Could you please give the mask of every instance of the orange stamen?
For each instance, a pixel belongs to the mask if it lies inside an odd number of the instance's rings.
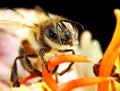
[[[89,57],[77,55],[67,54],[61,54],[63,55],[58,55],[53,58],[49,60],[43,68],[42,71],[42,75],[44,80],[49,87],[54,91],[56,91],[56,90],[58,86],[57,87],[57,82],[52,78],[52,74],[48,72],[48,70],[47,69],[48,67],[49,71],[52,71],[55,67],[61,63],[68,62],[88,62],[92,61],[87,58]],[[47,65],[47,68],[46,67]]]
[[[52,91],[55,91],[56,90],[58,86],[57,87],[57,82],[53,79],[51,74],[50,74],[46,68],[46,67],[45,65],[42,69],[42,74],[44,81],[49,87],[50,89],[51,87]]]
[[[56,91],[69,91],[75,88],[80,87],[91,85],[99,83],[110,80],[114,79],[113,78],[107,77],[84,77],[86,78],[81,78],[74,80],[72,80],[68,82],[62,84],[58,87]]]
[[[25,78],[21,80],[20,79],[20,84],[23,84],[29,80],[38,76],[37,74],[30,74],[32,75],[28,76]]]
[[[54,69],[53,68],[54,67],[60,64],[60,63],[69,62],[90,62],[94,61],[86,56],[79,55],[67,54],[60,54],[62,55],[58,55],[49,60],[48,62],[49,66],[48,64],[49,71],[50,70]],[[52,69],[50,68],[52,67]]]

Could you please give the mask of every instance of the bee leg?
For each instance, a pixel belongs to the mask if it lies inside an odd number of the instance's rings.
[[[39,52],[40,55],[43,62],[42,66],[43,65],[45,65],[48,72],[51,73],[51,72],[48,68],[48,67],[45,63],[45,59],[44,58],[45,52],[49,51],[50,50],[48,46],[48,50],[47,48],[41,48]]]
[[[38,70],[33,67],[29,59],[30,58],[35,58],[39,55],[33,54],[28,54],[28,56],[27,54],[25,58],[28,71],[31,71],[29,72],[34,73],[41,77],[42,77],[42,73]]]
[[[72,54],[75,54],[74,50],[70,49],[67,49],[63,50],[57,50],[60,52],[72,52]]]
[[[42,61],[43,64],[41,65],[45,65],[46,60],[44,58],[45,53],[49,52],[51,48],[49,46],[45,48],[41,48],[39,52],[39,56],[40,55],[43,62]],[[48,68],[47,68],[47,64],[46,66],[47,70],[49,71],[47,72],[50,72]]]
[[[70,69],[73,64],[73,62],[71,62],[68,67],[64,70],[62,72],[58,73],[58,75],[62,75],[68,71],[69,69],[70,71]],[[74,50],[70,49],[67,49],[63,50],[59,50],[59,52],[72,52],[72,54],[75,54]]]
[[[39,52],[40,55],[42,60],[43,60],[44,65],[45,63],[44,57],[45,53],[45,48],[41,48]]]
[[[18,58],[17,56],[13,64],[11,74],[11,79],[10,79],[13,83],[13,87],[19,87],[20,85],[20,84],[18,80],[17,67],[17,63],[15,62],[19,59],[23,58],[23,56],[19,56]]]
[[[67,68],[59,73],[56,74],[61,75],[65,74],[68,70],[69,71],[73,64],[73,62],[71,62]]]

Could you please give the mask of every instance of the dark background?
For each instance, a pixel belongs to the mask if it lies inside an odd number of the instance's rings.
[[[116,20],[113,11],[116,8],[120,8],[120,1],[118,0],[107,0],[109,1],[103,0],[93,0],[95,1],[89,0],[70,0],[0,0],[0,7],[7,7],[11,8],[20,7],[33,8],[37,5],[41,6],[43,9],[49,12],[65,16],[65,17],[69,18],[74,21],[81,23],[85,28],[90,30],[92,32],[93,36],[93,38],[97,38],[100,42],[102,46],[103,52],[106,49],[112,37],[115,27],[115,22]]]

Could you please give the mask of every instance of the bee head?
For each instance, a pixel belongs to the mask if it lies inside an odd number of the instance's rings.
[[[55,26],[47,26],[46,31],[45,29],[45,34],[47,38],[55,43],[61,45],[59,46],[64,45],[68,45],[72,46],[76,44],[76,41],[78,44],[78,39],[79,31],[76,25],[77,24],[79,23],[77,23],[72,21],[66,20],[62,20],[60,21],[55,24]],[[79,24],[82,30],[84,29],[81,24]]]

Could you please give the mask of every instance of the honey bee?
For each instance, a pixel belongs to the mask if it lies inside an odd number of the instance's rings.
[[[9,32],[13,34],[19,38],[20,40],[19,56],[17,57],[16,58],[13,64],[12,68],[11,77],[11,81],[13,82],[13,86],[15,87],[19,87],[20,84],[19,83],[17,71],[17,66],[16,61],[19,59],[24,69],[31,73],[35,73],[40,76],[42,76],[41,71],[42,65],[50,58],[56,55],[61,53],[65,53],[69,52],[73,54],[75,54],[75,52],[74,47],[79,45],[79,34],[81,30],[84,30],[83,26],[79,23],[73,21],[62,16],[61,16],[47,12],[45,12],[42,8],[38,7],[40,8],[36,7],[38,8],[32,9],[19,8],[9,9],[5,8],[0,10],[0,28],[6,30],[10,30]],[[73,63],[71,63],[68,68],[64,70],[65,71],[60,74],[66,73],[67,69],[71,67]]]

